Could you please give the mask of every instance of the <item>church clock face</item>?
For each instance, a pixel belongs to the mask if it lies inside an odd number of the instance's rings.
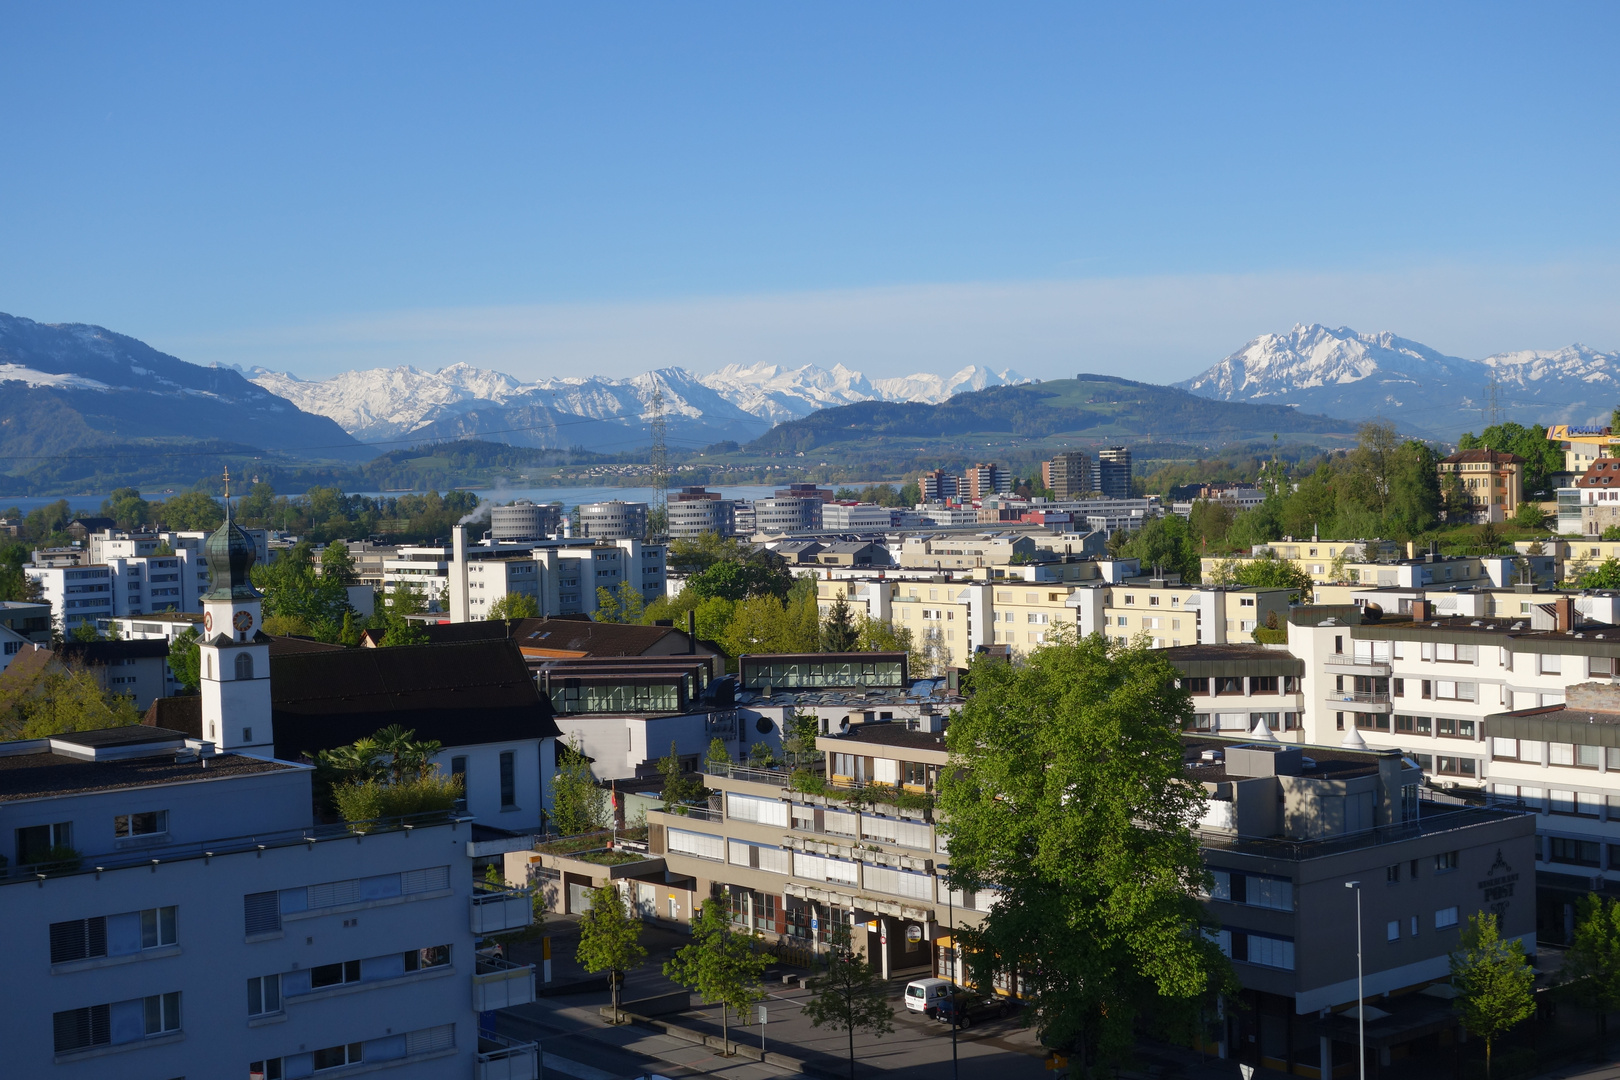
[[[234,627],[237,631],[244,632],[252,628],[253,623],[253,618],[251,613],[247,611],[239,611],[234,615],[233,622]]]
[[[212,612],[205,612],[203,621],[204,627],[206,633],[211,633],[213,626]]]

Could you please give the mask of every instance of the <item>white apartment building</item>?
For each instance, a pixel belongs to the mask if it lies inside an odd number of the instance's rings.
[[[429,549],[435,562],[403,563],[404,568],[439,582],[447,601],[443,608],[453,623],[485,619],[491,606],[510,591],[535,597],[541,616],[596,612],[599,587],[615,592],[623,582],[631,582],[647,604],[665,594],[667,574],[667,546],[634,540],[555,540],[529,544],[470,544],[467,527],[457,527],[450,547]]]
[[[891,527],[893,515],[889,508],[873,504],[838,502],[829,502],[821,507],[821,526],[823,530],[843,532],[878,531],[886,530]]]
[[[476,935],[527,923],[529,903],[522,895],[474,896],[469,819],[448,813],[414,822],[371,822],[363,830],[314,824],[310,767],[275,759],[268,639],[260,629],[260,601],[247,576],[254,561],[253,542],[228,520],[205,544],[214,585],[204,599],[200,739],[163,728],[136,726],[0,745],[0,917],[11,930],[0,941],[12,995],[0,1024],[10,1066],[31,1077],[238,1075],[283,1080],[339,1069],[417,1077],[488,1074],[482,1065],[532,1059],[534,1050],[479,1039],[477,1012],[533,1000],[533,970],[478,956]]]
[[[447,611],[447,607],[442,602],[449,581],[452,552],[450,546],[432,545],[402,545],[392,557],[383,559],[383,587],[386,595],[402,585],[408,585],[427,602],[425,610],[431,612]],[[385,595],[384,602],[391,603]]]
[[[79,625],[87,620],[94,626],[99,620],[111,618],[115,614],[114,591],[117,584],[112,568],[105,565],[25,567],[27,576],[39,585],[43,599],[50,604],[57,627],[63,635],[71,634]]]

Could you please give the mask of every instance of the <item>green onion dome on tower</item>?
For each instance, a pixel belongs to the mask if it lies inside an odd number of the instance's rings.
[[[261,595],[252,584],[249,573],[256,560],[255,542],[232,519],[230,502],[227,497],[225,522],[204,542],[203,551],[210,575],[210,590],[202,596],[203,601],[220,600],[244,600],[259,599]]]

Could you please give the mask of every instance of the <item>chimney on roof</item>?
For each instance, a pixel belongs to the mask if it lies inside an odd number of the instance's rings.
[[[1571,632],[1574,628],[1575,618],[1574,598],[1567,596],[1562,596],[1555,599],[1553,603],[1555,622],[1555,631],[1561,633]]]
[[[1429,606],[1426,600],[1418,599],[1411,602],[1411,614],[1412,618],[1415,623],[1420,623],[1427,620],[1429,613]]]

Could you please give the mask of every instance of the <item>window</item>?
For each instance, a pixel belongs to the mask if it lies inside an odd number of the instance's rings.
[[[505,751],[500,754],[499,766],[500,770],[500,782],[501,806],[503,810],[515,808],[515,751]]]
[[[1459,852],[1453,851],[1437,854],[1434,858],[1434,869],[1437,874],[1449,872],[1457,869],[1459,864]]]
[[[70,848],[72,844],[72,832],[71,821],[55,824],[26,827],[15,830],[17,857],[18,864],[24,865],[42,862],[50,858],[52,848]]]
[[[1391,680],[1392,686],[1392,694],[1396,697],[1404,697],[1405,693],[1404,688],[1404,678],[1395,678]]]
[[[142,910],[139,914],[143,949],[162,947],[175,944],[177,940],[176,925],[177,908],[173,905],[164,907]]]
[[[176,941],[176,907],[167,907],[54,923],[50,927],[51,964],[57,964],[108,956],[134,955],[146,949],[175,945]]]
[[[244,912],[245,934],[249,936],[280,931],[281,927],[280,910],[277,891],[271,891],[244,895]]]
[[[1444,775],[1473,778],[1477,775],[1477,763],[1475,759],[1466,757],[1436,756],[1436,772]]]
[[[1400,882],[1401,872],[1401,864],[1397,863],[1388,866],[1386,869],[1386,883],[1393,884]]]
[[[1574,765],[1574,744],[1566,743],[1550,742],[1549,747],[1549,765]]]
[[[254,667],[252,654],[242,653],[236,657],[234,663],[236,680],[250,680],[254,678]]]
[[[459,810],[465,810],[467,806],[466,793],[466,768],[467,760],[465,756],[456,756],[451,758],[451,776],[453,781],[458,781],[460,785],[460,793],[457,799],[455,808]]]
[[[1538,672],[1542,674],[1560,675],[1562,668],[1562,656],[1557,654],[1538,654]]]
[[[404,968],[406,972],[412,972],[446,966],[451,963],[451,948],[448,944],[407,951],[404,955]]]
[[[361,1063],[363,1059],[363,1044],[358,1042],[316,1050],[312,1056],[313,1068],[315,1072]]]
[[[1598,842],[1559,837],[1550,837],[1551,862],[1561,863],[1587,867],[1596,867],[1600,865],[1601,846]]]
[[[160,810],[124,815],[117,815],[114,820],[115,836],[122,838],[168,833],[167,810]]]
[[[248,993],[248,1016],[273,1014],[281,1011],[280,974],[247,979]]]
[[[54,1013],[53,1018],[54,1050],[59,1054],[110,1043],[110,1006],[106,1004]]]
[[[1190,694],[1204,695],[1209,693],[1209,680],[1206,676],[1197,678],[1184,678],[1180,680],[1182,688]]]
[[[1457,906],[1453,906],[1436,910],[1434,914],[1434,925],[1436,930],[1444,929],[1457,926],[1459,921],[1459,910]]]
[[[148,1037],[180,1030],[180,992],[172,992],[144,998],[145,1033]]]
[[[249,1068],[249,1080],[284,1080],[283,1065],[283,1059],[277,1058],[263,1061],[251,1062]]]
[[[1287,970],[1294,970],[1294,942],[1290,939],[1261,934],[1251,931],[1244,935],[1246,939],[1246,955],[1234,959],[1243,959],[1252,964]]]
[[[310,970],[310,981],[311,989],[318,989],[360,981],[360,960],[316,966]]]
[[[1278,676],[1252,676],[1250,680],[1250,688],[1252,693],[1258,694],[1262,693],[1273,694],[1278,693]]]
[[[1400,925],[1399,920],[1392,920],[1387,923],[1386,932],[1386,939],[1390,942],[1397,942],[1400,938]]]
[[[1216,694],[1243,694],[1243,686],[1241,677],[1216,677]]]

